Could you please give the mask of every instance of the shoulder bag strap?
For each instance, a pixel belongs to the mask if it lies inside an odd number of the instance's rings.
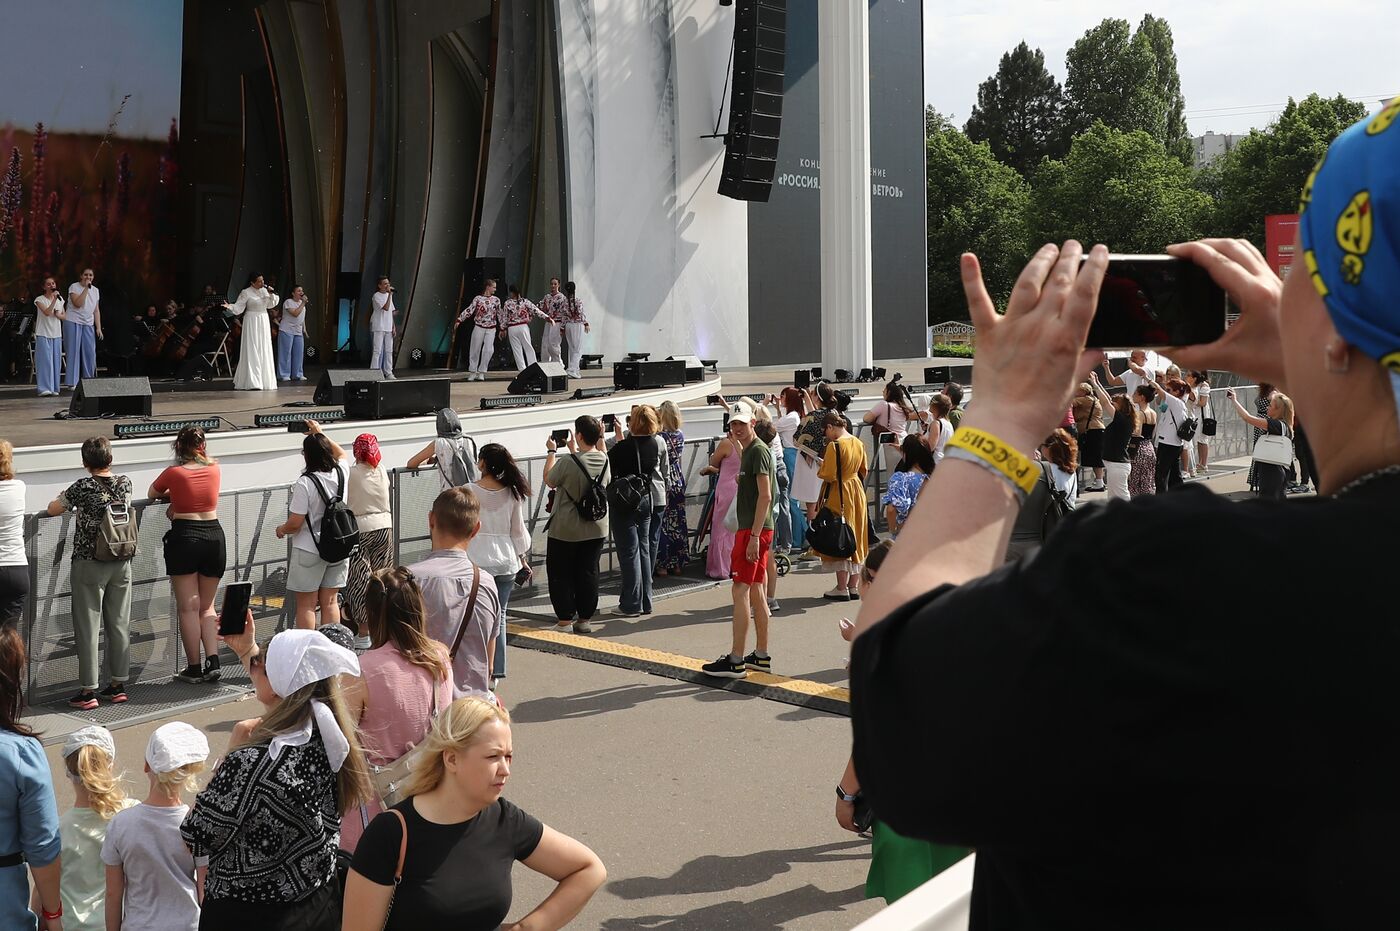
[[[837,470],[836,483],[838,491],[838,499],[842,515],[844,515],[844,482],[842,474],[842,467],[840,449],[840,440],[834,441],[836,454],[836,462]]]
[[[449,652],[449,661],[454,661],[466,629],[471,619],[476,604],[480,586],[480,579],[481,571],[479,567],[473,564],[473,582],[472,587],[459,629]]]
[[[393,889],[386,910],[384,923],[383,927],[387,927],[390,912],[392,911],[394,896],[402,881],[407,851],[407,829],[406,820],[401,812],[395,809],[388,809],[399,820],[401,828],[401,836],[393,883]]]

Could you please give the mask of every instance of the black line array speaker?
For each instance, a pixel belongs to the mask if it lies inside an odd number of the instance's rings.
[[[328,368],[323,370],[313,395],[314,402],[318,405],[343,405],[345,398],[344,388],[347,383],[353,381],[378,381],[384,379],[381,370],[368,368],[334,369]]]
[[[445,378],[419,379],[354,380],[345,384],[344,404],[347,420],[382,419],[429,414],[450,406],[450,380]]]
[[[504,279],[505,275],[505,259],[501,257],[475,257],[464,260],[464,284],[467,301],[481,293],[486,278],[494,279],[498,285],[497,296],[504,302],[507,283]]]
[[[686,362],[679,360],[666,360],[664,361],[627,361],[614,363],[614,384],[617,388],[632,390],[673,386],[683,386],[686,382]]]
[[[787,0],[737,0],[734,43],[734,73],[729,125],[725,138],[726,151],[718,193],[735,199],[768,202],[776,170],[785,84],[785,65]]]
[[[519,373],[510,383],[507,389],[509,394],[554,394],[566,392],[568,388],[568,379],[565,367],[561,362],[536,362]]]
[[[704,365],[697,355],[676,356],[668,356],[668,361],[682,361],[685,366],[685,383],[701,382],[704,377]]]
[[[152,415],[151,387],[147,377],[128,377],[90,378],[81,379],[71,398],[69,412],[71,417],[95,417],[107,415]]]

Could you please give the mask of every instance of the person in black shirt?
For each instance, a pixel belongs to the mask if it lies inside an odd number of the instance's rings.
[[[1400,382],[1376,361],[1400,358],[1400,308],[1388,287],[1400,272],[1400,243],[1380,233],[1396,228],[1400,131],[1380,122],[1377,135],[1358,125],[1335,142],[1306,192],[1295,271],[1282,286],[1257,249],[1245,240],[1208,239],[1168,250],[1207,269],[1241,310],[1240,320],[1215,344],[1170,350],[1183,366],[1236,372],[1287,385],[1313,431],[1324,498],[1233,503],[1194,485],[1176,494],[1075,511],[1034,558],[998,569],[1023,488],[962,444],[982,430],[1015,467],[1058,420],[1075,382],[1102,354],[1081,354],[1108,258],[1105,247],[1044,246],[1024,269],[1004,317],[996,315],[974,255],[961,259],[971,318],[978,331],[978,400],[916,509],[862,605],[851,668],[855,766],[874,809],[899,834],[976,848],[971,928],[1367,928],[1391,926],[1400,912],[1396,730],[1400,717],[1391,688],[1400,659],[1400,626],[1380,610],[1400,519]],[[1307,571],[1240,584],[1188,571],[1163,573],[1163,559],[1198,544],[1205,533],[1215,548],[1282,565],[1304,540],[1310,545]],[[1344,249],[1355,241],[1334,233],[1339,216],[1367,226],[1365,263]],[[1364,211],[1347,206],[1348,195],[1372,180]],[[1151,584],[1151,610],[1128,610],[1144,583]],[[1359,164],[1352,152],[1390,150]]]
[[[621,576],[620,604],[610,614],[628,618],[652,614],[652,587],[653,565],[651,544],[653,520],[660,520],[660,513],[654,514],[651,484],[660,464],[663,450],[655,435],[659,425],[654,409],[649,404],[633,408],[626,422],[631,435],[623,436],[621,417],[614,417],[615,440],[607,453],[612,477],[609,494],[611,529],[614,537]],[[614,487],[638,482],[642,495],[633,508],[611,493]]]
[[[1089,376],[1091,385],[1105,412],[1112,412],[1112,417],[1104,432],[1102,454],[1105,465],[1105,483],[1110,498],[1127,500],[1131,498],[1129,487],[1132,468],[1131,454],[1129,448],[1131,439],[1138,430],[1139,418],[1137,407],[1127,395],[1110,396],[1104,389],[1096,372],[1091,371]]]
[[[1234,406],[1241,419],[1264,435],[1279,436],[1293,440],[1293,405],[1289,396],[1277,391],[1271,395],[1264,416],[1253,416],[1239,403],[1233,389],[1226,389],[1226,395]],[[1288,469],[1284,466],[1256,460],[1253,464],[1253,472],[1258,484],[1257,494],[1261,498],[1278,501],[1284,500]]]
[[[373,819],[358,843],[346,885],[343,931],[395,931],[401,929],[448,929],[455,931],[493,931],[503,925],[512,904],[511,869],[516,861],[559,882],[554,892],[522,921],[505,926],[505,930],[553,931],[566,925],[577,916],[606,878],[605,868],[594,852],[576,840],[553,830],[501,797],[511,771],[512,747],[508,713],[490,697],[466,696],[455,701],[439,715],[423,744],[407,790],[409,798]],[[405,829],[408,839],[400,883],[395,880]]]

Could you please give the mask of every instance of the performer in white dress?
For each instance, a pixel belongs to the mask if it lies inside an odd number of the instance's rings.
[[[494,349],[493,339],[504,338],[500,330],[501,302],[495,295],[497,281],[489,278],[485,280],[482,294],[473,299],[472,303],[456,318],[459,325],[470,316],[474,322],[468,358],[468,381],[485,381]]]
[[[564,329],[566,324],[567,298],[560,292],[560,279],[556,277],[550,279],[550,292],[538,303],[548,321],[542,333],[540,354],[545,362],[563,362],[562,350]]]
[[[538,307],[523,297],[519,288],[513,285],[508,288],[510,296],[503,306],[503,322],[518,371],[522,371],[529,366],[535,364],[537,359],[532,343],[529,325],[531,317],[536,316],[548,321],[550,317]]]
[[[576,285],[572,280],[564,284],[565,308],[565,334],[568,344],[568,353],[567,374],[573,378],[581,378],[580,370],[583,336],[592,330],[583,311],[583,304],[576,296]]]
[[[380,370],[385,379],[394,379],[394,317],[397,313],[393,298],[393,288],[388,276],[382,276],[378,279],[376,292],[372,296],[371,330],[372,348],[370,368]]]
[[[234,379],[234,389],[239,390],[276,390],[277,376],[270,324],[269,313],[279,306],[279,297],[266,287],[262,275],[254,274],[249,277],[248,284],[233,305],[224,304],[232,313],[243,317],[240,357]]]

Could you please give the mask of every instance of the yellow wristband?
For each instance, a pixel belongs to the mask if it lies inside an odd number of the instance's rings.
[[[1023,495],[1029,495],[1034,488],[1039,477],[1039,472],[1032,459],[991,434],[971,427],[961,426],[947,443],[945,455],[977,462],[1007,479]]]

